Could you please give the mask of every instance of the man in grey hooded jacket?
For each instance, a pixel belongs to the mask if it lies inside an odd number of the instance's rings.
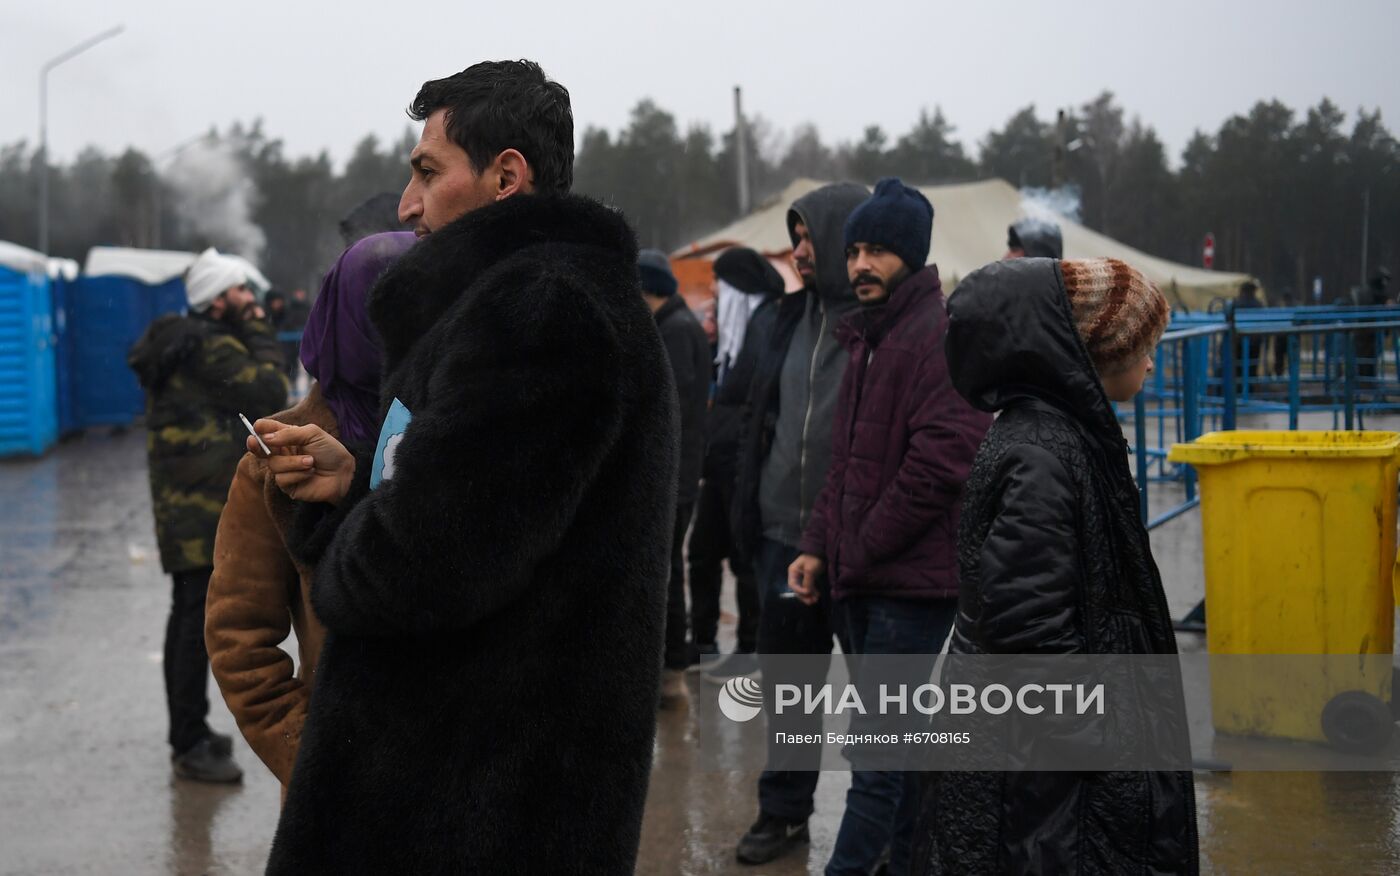
[[[804,289],[781,298],[772,322],[749,327],[757,361],[746,407],[732,520],[736,549],[753,562],[762,608],[758,647],[766,678],[777,675],[762,655],[831,654],[834,633],[828,597],[808,606],[787,596],[787,575],[831,460],[832,420],[848,355],[833,334],[842,317],[858,306],[847,275],[843,232],[846,219],[870,194],[862,184],[841,183],[824,186],[796,200],[786,215],[787,227],[793,246],[793,266],[804,282]],[[803,769],[769,769],[759,779],[760,817],[739,842],[737,857],[742,863],[761,864],[772,860],[808,838],[807,827],[818,777],[819,748],[811,758],[797,758]],[[821,716],[770,716],[770,730],[807,734],[821,732]],[[793,764],[791,751],[779,754],[770,747],[770,763]],[[772,703],[772,690],[765,690],[765,701]],[[804,664],[815,675],[820,667]]]

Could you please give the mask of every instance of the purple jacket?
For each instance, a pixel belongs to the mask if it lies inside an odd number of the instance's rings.
[[[946,310],[936,266],[927,266],[900,283],[885,306],[848,315],[836,332],[850,354],[834,415],[832,462],[799,547],[803,552],[826,557],[834,600],[856,595],[922,599],[955,597],[958,586],[956,539],[962,489],[979,446],[993,419],[970,406],[951,386],[945,354]]]

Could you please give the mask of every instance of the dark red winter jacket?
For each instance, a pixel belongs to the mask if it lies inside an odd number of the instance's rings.
[[[834,415],[832,461],[799,549],[826,558],[834,600],[859,595],[923,599],[955,597],[958,585],[956,538],[962,489],[977,450],[993,419],[970,406],[951,386],[944,349],[947,315],[936,266],[928,266],[903,280],[883,306],[863,309],[848,316],[836,331],[850,355]]]

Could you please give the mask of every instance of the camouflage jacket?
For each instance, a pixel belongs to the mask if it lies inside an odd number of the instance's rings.
[[[215,533],[235,470],[244,452],[247,433],[236,416],[241,411],[253,420],[284,408],[289,387],[282,370],[282,354],[273,329],[264,321],[254,320],[235,326],[196,314],[184,316],[169,314],[155,320],[128,353],[128,361],[146,393],[146,416],[149,476],[157,536],[163,568],[168,574],[212,566]]]

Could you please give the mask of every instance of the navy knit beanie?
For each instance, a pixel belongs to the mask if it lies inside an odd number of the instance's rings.
[[[644,249],[639,253],[638,264],[642,291],[657,297],[671,297],[677,292],[678,282],[672,270],[669,259],[664,252],[654,249]]]
[[[918,271],[926,265],[930,247],[934,209],[925,196],[916,189],[904,185],[898,178],[891,177],[879,180],[871,197],[855,209],[847,220],[844,230],[845,245],[849,247],[857,243],[879,244],[899,256],[912,271]]]

